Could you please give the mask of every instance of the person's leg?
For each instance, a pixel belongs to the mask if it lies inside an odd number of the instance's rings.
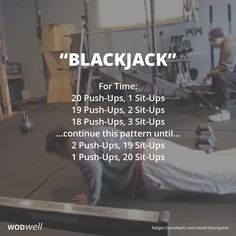
[[[206,154],[205,152],[188,148],[166,140],[156,139],[153,138],[146,141],[159,143],[164,141],[166,144],[166,148],[164,152],[166,155],[166,160],[158,162],[147,160],[143,162],[143,172],[145,188],[148,197],[152,199],[158,199],[159,190],[185,191],[194,192],[208,193],[223,194],[236,193],[236,172],[235,157],[236,149],[234,149]],[[160,152],[149,148],[147,148],[144,153],[147,155],[152,154],[157,154]]]
[[[236,72],[233,72],[229,74],[224,81],[225,84],[227,89],[227,94],[226,94],[228,101],[230,98],[230,96],[233,91],[236,92]]]
[[[231,118],[228,110],[228,106],[230,98],[231,92],[234,90],[236,90],[236,73],[234,72],[232,73],[231,73],[224,79],[218,77],[212,78],[212,91],[215,92],[216,96],[215,103],[214,105],[222,110],[220,111],[222,112],[218,112],[213,115],[209,116],[209,120],[212,121],[223,121],[228,120]]]
[[[215,104],[213,104],[221,109],[225,109],[227,107],[227,103],[229,98],[228,93],[228,91],[223,80],[219,78],[215,77],[213,78],[212,79],[212,88],[211,86],[212,92],[216,93],[215,94]]]
[[[219,107],[221,109],[227,109],[231,93],[231,92],[235,90],[236,92],[236,72],[232,72],[234,73],[230,73],[225,79],[219,78],[218,77],[212,78],[212,86],[211,88],[214,93],[215,91],[216,97],[216,103],[215,105]]]
[[[144,152],[145,155],[151,157],[143,162],[143,171],[145,190],[146,194],[149,199],[158,199],[158,195],[160,190],[182,191],[205,192],[214,192],[211,184],[208,179],[208,173],[203,165],[205,165],[207,161],[212,161],[212,159],[209,160],[208,156],[205,152],[188,148],[166,140],[151,138],[146,141],[146,143],[160,143],[164,142],[167,147],[163,150],[157,150],[149,148],[146,148]],[[161,154],[165,154],[165,160],[156,162],[151,158]]]

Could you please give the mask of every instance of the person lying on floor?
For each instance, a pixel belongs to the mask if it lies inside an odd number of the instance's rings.
[[[97,137],[70,138],[57,136],[69,131],[65,128],[58,127],[48,132],[46,140],[46,147],[47,151],[52,152],[71,160],[77,164],[85,179],[88,191],[88,195],[83,193],[76,195],[73,200],[78,204],[83,204],[96,205],[102,193],[110,192],[121,193],[134,197],[141,193],[151,197],[156,195],[159,190],[179,190],[195,192],[223,194],[236,193],[236,148],[209,154],[199,150],[195,150],[182,146],[170,141],[154,138],[147,138],[145,147],[141,150],[134,150],[126,148],[124,142],[131,142],[130,138],[111,137],[113,138]],[[120,149],[115,149],[109,150],[104,148],[90,149],[82,148],[72,149],[72,142],[94,143],[95,142],[102,146],[102,143],[106,142],[119,144]],[[122,160],[109,162],[102,160],[86,160],[80,157],[83,156],[93,155],[101,156],[105,154],[117,156]],[[151,157],[144,161],[138,161],[134,158],[129,161],[123,159],[127,155],[131,154],[135,157],[143,154],[147,157]],[[101,132],[105,130],[115,131],[119,134],[119,130],[109,127],[97,127],[89,130],[95,130]],[[160,151],[152,148],[150,144],[159,144],[165,142],[165,149]],[[166,156],[158,161],[153,160],[153,156],[158,155],[158,151],[164,153]],[[73,160],[72,155],[76,150],[77,159]]]

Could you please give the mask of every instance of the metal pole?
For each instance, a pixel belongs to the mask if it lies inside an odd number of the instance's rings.
[[[156,54],[156,49],[155,44],[156,40],[155,27],[155,0],[150,0],[150,4],[151,20],[151,39],[152,49],[152,53]],[[157,77],[156,57],[154,57],[153,61],[155,65],[152,68],[152,78],[153,80],[152,91],[154,95],[157,95],[157,90],[158,90],[156,77]]]
[[[84,0],[84,16],[80,17],[82,18],[81,38],[80,45],[80,51],[79,53],[80,59],[83,52],[84,47],[85,45],[85,52],[87,61],[90,61],[90,47],[89,36],[88,19],[88,6],[89,0]],[[80,92],[80,86],[82,69],[81,64],[79,64],[77,72],[77,79],[76,94],[77,96]],[[75,105],[78,106],[78,102],[77,101]]]
[[[81,63],[80,62],[78,67],[77,74],[77,82],[76,91],[76,95],[79,95],[80,91],[81,74],[82,68]],[[80,50],[79,55],[81,59],[81,56],[83,52],[84,39],[85,33],[84,26],[85,22],[83,18],[82,21],[81,36],[80,46]],[[78,106],[78,103],[77,100],[75,105]]]
[[[228,14],[228,18],[229,30],[229,34],[232,34],[232,17],[231,4],[228,4],[227,6]]]
[[[89,28],[89,5],[88,7],[89,3],[89,0],[84,0],[84,16],[86,24],[85,27],[86,43],[85,48],[86,46],[86,57],[89,62],[91,58],[90,59],[91,54],[90,56],[91,51],[90,47],[90,43]]]
[[[145,11],[146,23],[146,37],[147,41],[148,53],[152,52],[151,51],[150,39],[149,26],[149,20],[147,6],[147,0],[144,0]]]
[[[209,15],[210,27],[210,31],[213,27],[213,7],[211,4],[209,7]],[[211,60],[211,68],[214,68],[214,48],[211,44],[210,46],[210,50]]]

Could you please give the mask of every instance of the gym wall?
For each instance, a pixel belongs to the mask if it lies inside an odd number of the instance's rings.
[[[3,13],[5,24],[7,45],[10,61],[21,62],[23,66],[25,88],[30,89],[33,97],[39,97],[47,95],[45,84],[40,53],[40,49],[36,33],[36,17],[34,1],[30,0],[1,0],[3,3]],[[214,26],[220,26],[224,28],[227,35],[228,31],[227,4],[232,4],[232,22],[234,22],[234,12],[236,12],[236,0],[200,0],[200,18],[203,29],[203,36],[187,37],[192,41],[192,45],[194,49],[192,56],[192,66],[198,68],[200,76],[210,68],[210,47],[208,41],[208,32],[210,27],[209,20],[209,5],[213,5],[214,17]],[[132,30],[116,31],[99,34],[93,34],[91,37],[91,43],[93,52],[99,52],[102,54],[108,52],[136,52],[147,53],[147,44],[144,37],[145,33],[145,29],[134,29]],[[83,0],[39,0],[39,5],[42,12],[42,24],[63,23],[73,23],[78,31],[80,31],[80,18],[83,13]],[[164,30],[164,51],[168,50],[171,35],[176,35],[185,34],[186,24],[179,23],[175,25],[169,25],[158,27],[157,34],[157,38],[159,41],[159,31]],[[90,14],[89,18],[90,28],[94,32],[97,28],[97,1],[90,0]],[[218,52],[215,50],[215,63],[218,59]],[[232,25],[233,33],[236,34],[234,25]],[[135,7],[131,12],[135,15]],[[160,42],[157,49],[160,51]]]
[[[36,33],[37,21],[36,16],[35,1],[29,0],[3,0],[3,13],[5,21],[7,47],[10,61],[22,63],[23,70],[24,84],[25,89],[30,89],[32,97],[36,98],[48,95],[47,94],[41,57],[41,50]],[[42,18],[42,25],[57,23],[73,23],[75,26],[78,33],[80,29],[80,20],[83,10],[83,1],[73,0],[66,1],[64,0],[39,0],[39,6],[41,10]]]
[[[2,0],[0,0],[0,32],[4,33],[4,29],[5,31],[4,26],[4,22],[3,11],[2,7],[3,8],[2,4]]]
[[[110,1],[104,0],[97,0],[98,4],[97,10],[99,15],[98,22],[98,27],[101,29],[127,28],[145,26],[145,21],[146,17],[144,13],[144,0],[135,0],[135,6],[133,0],[108,0]],[[155,23],[160,25],[161,24],[169,22],[174,22],[183,21],[183,0],[159,0],[155,1],[155,5],[154,9],[156,17],[155,19]],[[150,3],[148,0],[146,4],[148,10],[150,7]],[[131,12],[135,12],[135,14],[131,14]],[[120,16],[122,12],[122,17]]]
[[[30,89],[32,97],[40,97],[46,95],[46,90],[45,83],[43,75],[42,64],[40,54],[40,50],[36,34],[36,18],[35,14],[34,1],[28,0],[18,1],[20,0],[13,0],[7,1],[3,0],[3,10],[5,22],[6,37],[6,41],[8,52],[10,62],[18,62],[22,63],[23,74],[24,80],[24,85],[25,89]]]
[[[208,40],[208,33],[210,28],[209,17],[209,5],[213,5],[213,25],[214,27],[218,26],[223,28],[226,34],[228,34],[228,27],[227,4],[231,3],[232,7],[232,21],[233,23],[235,18],[234,11],[236,15],[236,0],[228,0],[224,1],[216,0],[200,0],[200,22],[203,27],[203,36],[190,36],[185,39],[191,40],[194,51],[192,54],[192,67],[197,67],[199,70],[199,78],[208,71],[211,66],[210,59],[210,46]],[[104,53],[109,52],[136,52],[147,53],[147,44],[144,36],[147,30],[143,29],[133,29],[135,30],[114,31],[109,32],[98,35],[94,35],[91,39],[93,43],[93,51]],[[157,40],[160,40],[159,33],[161,29],[164,33],[163,37],[164,47],[163,51],[168,51],[170,43],[170,37],[173,35],[185,35],[185,29],[188,25],[184,23],[175,24],[163,26],[157,28]],[[96,7],[90,7],[92,10],[91,15],[97,15]],[[218,60],[218,53],[215,49],[215,64]],[[232,26],[233,34],[236,34],[236,31],[234,25]],[[160,44],[158,42],[157,47],[158,51],[161,51]],[[132,9],[132,14],[135,14],[135,9],[136,8]],[[93,4],[95,5],[95,1],[91,1],[91,5]],[[97,21],[94,21],[95,26]],[[143,13],[144,15],[144,8]]]

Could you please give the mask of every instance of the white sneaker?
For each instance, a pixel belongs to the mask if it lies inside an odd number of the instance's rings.
[[[218,122],[230,120],[231,118],[230,112],[226,110],[221,110],[212,115],[208,117],[208,120],[212,122]]]

